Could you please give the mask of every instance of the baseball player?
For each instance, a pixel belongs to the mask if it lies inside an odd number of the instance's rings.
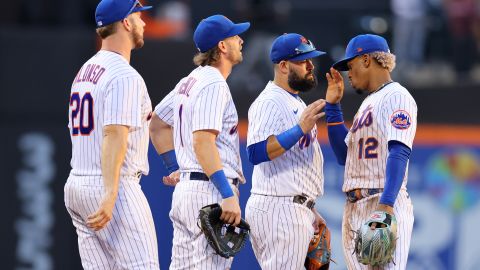
[[[226,79],[232,71],[232,67],[242,61],[242,47],[243,41],[238,35],[249,29],[250,23],[235,24],[223,15],[214,15],[203,20],[198,24],[193,37],[198,51],[193,60],[198,67],[180,81],[172,91],[157,105],[150,128],[153,144],[171,174],[165,179],[165,183],[175,185],[170,214],[174,229],[174,234],[170,269],[229,269],[233,259],[226,259],[216,254],[197,225],[199,210],[204,206],[218,202],[222,209],[221,220],[236,225],[240,223],[241,213],[238,201],[238,184],[245,182],[242,170],[239,148],[239,139],[237,130],[238,116]]]
[[[343,246],[348,269],[372,269],[357,262],[354,250],[355,231],[377,210],[385,212],[395,216],[398,222],[398,237],[393,261],[381,269],[406,269],[409,247],[414,219],[412,203],[406,189],[407,179],[407,167],[417,124],[417,106],[412,96],[403,86],[392,80],[390,74],[395,66],[395,56],[391,54],[386,40],[380,36],[367,34],[357,36],[350,40],[346,50],[345,58],[333,65],[327,77],[328,85],[326,96],[326,116],[330,143],[340,164],[345,165],[345,172],[343,190],[347,197],[343,219]],[[353,124],[349,130],[344,125],[340,103],[344,89],[343,78],[337,70],[348,71],[348,78],[353,88],[368,93],[353,120]]]
[[[247,148],[249,159],[254,165],[251,195],[248,200],[245,212],[247,221],[251,227],[251,241],[255,255],[262,269],[303,269],[310,241],[318,229],[318,225],[325,222],[314,207],[316,198],[323,194],[323,156],[317,138],[316,122],[325,114],[321,111],[325,105],[325,100],[318,100],[307,106],[297,94],[314,89],[317,85],[312,59],[326,53],[317,50],[311,41],[296,33],[288,33],[280,36],[273,42],[270,55],[271,60],[274,64],[274,80],[269,82],[251,106],[248,113],[249,125],[248,129]]]
[[[102,0],[97,6],[95,15],[98,35],[102,38],[102,49],[83,65],[73,81],[69,105],[69,126],[72,144],[71,171],[64,188],[65,196],[65,204],[76,230],[83,269],[159,269],[157,241],[152,214],[147,201],[139,185],[140,176],[149,172],[147,154],[149,139],[148,127],[152,111],[151,102],[143,79],[129,63],[132,49],[143,47],[143,29],[145,25],[139,12],[152,7],[144,6],[134,0]]]

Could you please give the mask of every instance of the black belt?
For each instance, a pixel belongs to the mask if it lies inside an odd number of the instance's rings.
[[[383,192],[383,189],[379,188],[369,189],[362,188],[360,189],[356,189],[345,192],[347,199],[349,202],[353,203],[357,202],[357,201],[370,196],[373,195]]]
[[[310,209],[310,210],[315,206],[315,202],[313,199],[309,199],[307,196],[301,195],[297,195],[293,197],[293,202],[299,204],[303,205]]]
[[[190,180],[208,181],[209,181],[209,177],[204,173],[198,172],[190,172],[189,175]],[[236,186],[237,186],[240,181],[239,178],[235,178],[233,179],[232,180],[232,184]]]

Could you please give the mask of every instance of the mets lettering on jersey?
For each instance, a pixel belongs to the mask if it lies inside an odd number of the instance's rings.
[[[411,149],[416,129],[417,106],[413,98],[407,90],[398,83],[390,83],[378,91],[372,93],[365,98],[356,115],[352,126],[345,140],[348,147],[343,188],[344,192],[362,188],[367,189],[382,189],[385,185],[387,157],[389,153],[388,148],[388,141],[397,141],[403,143]],[[346,261],[349,269],[369,269],[368,267],[360,264],[355,255],[354,239],[355,235],[352,231],[358,229],[378,207],[381,192],[356,201],[346,203],[343,219],[343,243]],[[384,265],[381,269],[406,269],[409,248],[414,219],[412,202],[406,190],[407,178],[408,173],[405,173],[401,189],[395,202],[393,211],[398,221],[398,237],[394,259],[395,263]]]
[[[385,171],[388,152],[388,141],[395,140],[403,143],[412,149],[413,140],[416,130],[416,123],[417,107],[413,98],[407,90],[398,83],[391,83],[384,88],[377,92],[370,94],[363,102],[355,116],[352,126],[345,140],[348,147],[347,158],[345,172],[345,179],[343,187],[344,192],[359,188],[383,188],[385,180]],[[406,176],[401,188],[405,188],[407,180]]]

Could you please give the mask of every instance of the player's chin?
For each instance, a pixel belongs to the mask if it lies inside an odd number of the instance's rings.
[[[136,39],[135,45],[135,49],[138,49],[143,47],[144,45],[144,40],[142,39],[138,39],[137,41]]]

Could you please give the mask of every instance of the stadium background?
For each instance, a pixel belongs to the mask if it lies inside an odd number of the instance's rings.
[[[307,103],[325,96],[324,75],[330,65],[343,54],[344,46],[353,35],[367,32],[385,35],[395,54],[394,40],[416,45],[399,56],[399,67],[393,78],[407,87],[415,98],[419,108],[419,125],[410,164],[408,187],[415,206],[415,222],[408,269],[451,269],[474,270],[480,265],[477,227],[480,221],[480,115],[480,86],[478,0],[399,0],[405,3],[421,4],[412,13],[420,13],[409,34],[423,32],[424,39],[395,30],[396,22],[408,23],[396,1],[354,0],[321,1],[301,0],[240,0],[148,1],[156,7],[147,17],[146,43],[144,48],[133,53],[132,64],[145,78],[154,107],[179,80],[194,67],[191,60],[195,50],[191,39],[192,29],[201,18],[217,13],[225,14],[235,21],[251,21],[252,29],[244,37],[244,62],[235,68],[228,81],[241,119],[242,151],[244,156],[247,111],[250,104],[272,75],[272,67],[268,59],[268,50],[274,37],[285,32],[300,32],[329,54],[315,62],[320,82],[318,88],[304,96]],[[3,13],[0,19],[0,83],[1,87],[0,110],[2,187],[0,193],[2,212],[0,251],[1,269],[81,269],[75,233],[63,203],[63,187],[69,171],[70,144],[67,126],[67,115],[70,84],[82,63],[94,54],[98,45],[94,32],[93,15],[97,0],[21,0],[2,3]],[[344,197],[340,191],[343,171],[336,163],[323,126],[318,132],[325,158],[326,196],[318,200],[317,207],[327,220],[332,231],[333,256],[338,263],[331,269],[345,269],[340,244],[340,229]],[[160,179],[165,172],[152,147],[149,153],[151,170],[150,175],[142,178],[142,186],[148,198],[155,218],[162,270],[168,268],[171,250],[172,229],[168,214],[173,189],[162,185]],[[234,260],[233,269],[259,269],[249,245]],[[342,105],[347,119],[351,119],[363,98],[348,88]],[[243,210],[249,194],[250,183],[241,187],[241,205]],[[242,165],[249,181],[252,167],[244,157]],[[420,55],[411,56],[408,52],[418,51]]]

